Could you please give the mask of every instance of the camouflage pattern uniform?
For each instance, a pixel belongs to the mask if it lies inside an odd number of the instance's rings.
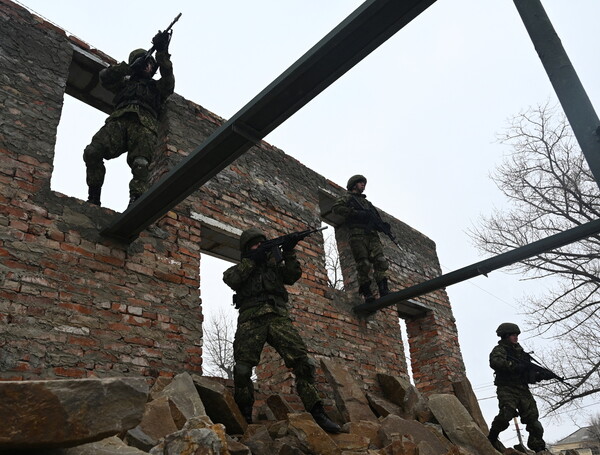
[[[349,228],[349,238],[350,246],[356,265],[360,294],[370,293],[370,285],[371,281],[369,275],[372,264],[373,270],[373,277],[378,284],[385,283],[387,289],[387,271],[389,266],[384,254],[378,231],[365,219],[363,210],[377,212],[376,208],[367,200],[364,194],[353,193],[352,190],[356,184],[361,181],[366,182],[366,178],[359,174],[350,178],[347,185],[348,192],[336,201],[332,208],[333,213],[344,218],[344,225]],[[356,206],[364,209],[358,210]]]
[[[518,342],[514,344],[503,338],[499,341],[490,354],[489,359],[490,366],[495,372],[495,379],[494,383],[497,387],[499,413],[493,420],[488,438],[492,440],[497,440],[499,434],[507,428],[514,417],[520,416],[522,423],[526,425],[529,436],[527,443],[529,448],[537,452],[545,449],[546,445],[543,439],[544,430],[539,420],[539,413],[533,397],[519,367],[519,362],[510,360],[507,356],[519,359],[523,358],[526,354]]]
[[[99,194],[106,172],[103,160],[114,159],[127,152],[127,162],[132,170],[133,177],[129,185],[131,199],[135,200],[147,189],[148,167],[152,160],[157,141],[158,116],[163,103],[174,91],[174,75],[169,53],[165,50],[156,52],[156,60],[162,77],[158,80],[139,76],[133,72],[130,66],[137,58],[147,51],[138,48],[129,55],[129,63],[123,62],[100,71],[100,81],[105,88],[116,94],[114,98],[115,109],[106,121],[104,126],[94,135],[91,142],[84,151],[84,159],[87,169],[86,180],[91,193],[95,187],[98,193],[97,203],[99,206]]]
[[[291,285],[299,279],[302,273],[300,265],[293,250],[289,251],[282,251],[284,261],[278,264],[272,259],[258,262],[245,256],[239,264],[224,271],[223,281],[236,292],[235,298],[236,306],[239,310],[238,324],[234,342],[234,393],[235,401],[246,416],[254,401],[254,391],[251,376],[253,367],[259,364],[261,352],[267,341],[282,357],[287,367],[294,371],[297,391],[305,407],[309,411],[322,402],[315,387],[315,366],[308,356],[306,346],[292,323],[287,308],[288,294],[284,285]],[[245,252],[257,239],[265,240],[264,234],[256,229],[249,229],[243,233],[240,240],[241,251]]]

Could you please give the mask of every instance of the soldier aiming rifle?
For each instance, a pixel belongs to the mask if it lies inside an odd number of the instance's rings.
[[[172,33],[171,28],[180,17],[181,12],[173,21],[166,30],[158,32],[152,39],[152,46],[149,50],[137,49],[131,52],[127,62],[122,62],[102,70],[99,75],[101,84],[107,89],[115,94],[113,101],[115,107],[103,126],[93,137],[91,142],[84,150],[83,158],[86,165],[86,180],[88,187],[88,202],[100,206],[101,191],[106,171],[103,161],[117,158],[127,151],[127,162],[131,169],[132,177],[129,186],[129,204],[133,203],[146,191],[148,184],[149,167],[152,161],[157,141],[158,119],[162,107],[167,99],[174,91],[175,82],[168,49]],[[158,68],[162,77],[158,80],[152,79]],[[156,60],[152,55],[156,50]]]
[[[254,399],[254,390],[251,378],[253,368],[259,364],[261,353],[265,343],[269,343],[282,357],[287,367],[293,369],[297,392],[306,408],[312,415],[317,424],[330,433],[338,433],[342,430],[336,423],[330,420],[324,410],[322,401],[315,387],[315,366],[313,360],[308,357],[307,347],[293,324],[287,307],[288,297],[286,286],[294,284],[302,275],[301,266],[295,255],[294,248],[298,242],[307,236],[322,229],[312,229],[290,234],[269,241],[260,230],[252,228],[243,232],[240,239],[241,262],[225,271],[222,280],[235,291],[234,302],[239,312],[237,327],[233,345],[235,365],[234,370],[234,398],[247,422],[251,424]]]
[[[494,383],[497,389],[499,412],[492,422],[488,438],[494,447],[502,453],[504,449],[498,439],[499,434],[507,428],[514,417],[520,416],[521,422],[525,424],[529,435],[527,443],[528,447],[539,455],[550,454],[543,438],[544,430],[539,420],[539,411],[527,384],[550,378],[551,375],[559,379],[555,374],[542,367],[536,368],[537,373],[533,372],[534,368],[529,354],[525,353],[518,341],[520,330],[516,324],[510,323],[501,323],[495,332],[501,338],[490,354],[489,359],[490,367],[495,371],[495,378]]]

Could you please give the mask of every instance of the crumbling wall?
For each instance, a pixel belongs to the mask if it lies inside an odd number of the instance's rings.
[[[321,224],[329,201],[343,193],[344,189],[307,168],[277,148],[261,141],[128,245],[100,237],[99,231],[115,213],[50,190],[55,137],[74,47],[82,45],[11,2],[0,0],[1,79],[0,90],[3,118],[0,129],[0,208],[4,216],[0,222],[0,379],[129,374],[172,375],[181,371],[201,371],[202,315],[198,291],[200,252],[206,245],[209,230],[233,238],[249,226],[260,227],[270,236]],[[334,358],[342,361],[366,389],[377,389],[376,374],[409,375],[395,307],[387,308],[366,319],[357,318],[351,308],[360,302],[356,293],[356,278],[345,231],[337,228],[336,236],[343,266],[346,291],[334,291],[327,286],[322,234],[313,236],[297,247],[304,273],[300,281],[291,288],[291,312],[314,358]],[[413,375],[418,388],[425,392],[452,392],[451,384],[464,378],[465,373],[450,305],[446,293],[440,290],[419,300],[431,309],[427,314],[407,321]],[[195,103],[173,95],[161,120],[161,139],[152,179],[158,179],[206,138],[224,121]],[[385,215],[403,246],[399,250],[384,238],[385,251],[391,263],[391,288],[400,289],[440,274],[434,243],[402,222]],[[258,373],[264,386],[292,392],[291,375],[268,349]],[[321,390],[329,388],[319,374]],[[229,304],[231,295],[224,295],[224,304]]]

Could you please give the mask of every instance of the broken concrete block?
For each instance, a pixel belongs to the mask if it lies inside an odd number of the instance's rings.
[[[348,370],[345,369],[341,364],[329,359],[321,359],[321,363],[326,377],[333,388],[336,405],[342,416],[345,421],[358,421],[363,420],[378,421],[370,408],[366,397],[363,391]]]
[[[142,417],[148,394],[148,386],[144,378],[106,378],[98,379],[28,381],[12,381],[0,382],[0,449],[69,447],[103,439],[134,427],[139,423]]]
[[[243,434],[247,426],[247,423],[242,415],[229,390],[219,382],[215,380],[193,374],[192,379],[204,406],[207,414],[213,422],[225,425],[228,434]]]

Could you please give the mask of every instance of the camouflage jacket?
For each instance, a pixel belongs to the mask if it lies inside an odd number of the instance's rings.
[[[224,272],[223,281],[236,292],[235,303],[240,312],[238,323],[269,313],[274,313],[284,316],[288,314],[286,304],[288,300],[288,293],[284,286],[294,284],[300,277],[302,273],[300,265],[293,251],[282,252],[284,260],[277,265],[270,259],[262,263],[256,263],[253,259],[243,258],[239,264],[231,267]]]
[[[156,60],[159,66],[161,76],[160,80],[148,79],[140,79],[132,76],[131,68],[125,61],[100,71],[100,80],[103,86],[115,94],[114,101],[115,109],[108,118],[107,122],[130,112],[137,114],[141,124],[156,133],[158,116],[161,108],[166,99],[174,92],[175,83],[170,55],[166,52],[156,52]]]
[[[490,353],[489,360],[490,367],[495,371],[495,385],[521,386],[526,384],[523,378],[523,373],[519,367],[519,362],[508,358],[509,356],[515,359],[525,359],[526,354],[520,344],[513,344],[505,340],[500,340]]]
[[[368,221],[360,217],[361,211],[366,210],[377,214],[377,209],[367,200],[365,194],[356,194],[348,191],[345,195],[337,199],[332,208],[332,213],[333,213],[344,218],[344,223],[350,230],[350,235],[360,235],[375,231],[372,225],[370,225]],[[359,207],[363,210],[360,210],[356,207]]]

